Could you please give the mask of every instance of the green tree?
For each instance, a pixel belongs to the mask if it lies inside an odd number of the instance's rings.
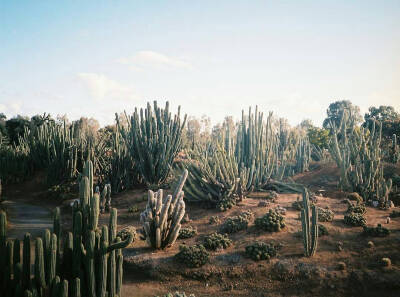
[[[347,126],[354,124],[356,125],[362,122],[362,117],[360,113],[360,109],[358,106],[354,105],[348,100],[343,100],[341,101],[337,101],[330,104],[327,113],[327,117],[323,123],[323,128],[330,129],[330,124],[331,122],[338,127],[342,119],[343,113],[345,110],[347,114]]]
[[[6,136],[7,132],[6,127],[6,120],[7,118],[5,114],[4,113],[0,113],[0,134],[4,136]]]
[[[400,114],[396,112],[392,106],[379,106],[379,108],[373,107],[369,107],[369,112],[365,114],[364,118],[365,120],[362,126],[367,128],[371,128],[374,121],[378,121],[382,123],[382,136],[386,138],[392,138],[393,134],[395,134],[400,138]]]
[[[17,116],[6,121],[6,127],[8,136],[12,144],[18,144],[19,142],[18,140],[19,136],[22,136],[25,130],[25,129],[29,129],[30,125],[30,121],[29,118],[19,115],[17,115]]]
[[[330,137],[329,136],[329,130],[327,129],[315,127],[310,127],[307,131],[307,135],[309,139],[310,143],[316,146],[321,149],[327,149],[328,147]]]

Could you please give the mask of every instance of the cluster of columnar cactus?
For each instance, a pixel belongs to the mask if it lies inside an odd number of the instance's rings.
[[[361,127],[357,128],[351,121],[348,127],[347,113],[343,112],[340,126],[336,127],[334,123],[331,123],[332,133],[332,139],[329,149],[332,156],[340,169],[341,174],[339,185],[344,190],[352,192],[357,192],[367,200],[378,200],[383,208],[390,206],[389,195],[392,189],[392,181],[384,179],[383,172],[383,153],[381,148],[382,126],[379,122],[378,127],[373,121],[371,129]]]
[[[312,217],[310,214],[310,206],[309,195],[308,191],[305,187],[302,194],[303,198],[303,207],[301,210],[301,221],[302,225],[303,241],[305,253],[304,252],[305,256],[310,257],[314,255],[316,251],[317,247],[318,239],[318,212],[315,205],[311,206]]]
[[[0,284],[1,292],[7,292],[5,296],[72,297],[86,296],[91,297],[97,296],[102,297],[120,297],[122,285],[122,271],[123,258],[121,249],[132,243],[132,234],[128,234],[127,238],[122,241],[117,235],[117,210],[111,208],[109,226],[98,227],[99,213],[99,193],[93,193],[93,165],[89,160],[84,167],[84,173],[80,182],[80,203],[76,202],[73,208],[73,223],[72,232],[66,232],[65,241],[62,241],[60,214],[58,207],[54,213],[54,223],[52,231],[46,229],[41,239],[37,237],[33,243],[30,234],[25,234],[22,246],[22,260],[20,256],[21,244],[18,239],[12,240],[6,240],[6,217],[4,212],[0,213],[0,263],[6,272],[0,275]],[[34,256],[34,268],[31,270],[31,260]],[[34,253],[31,252],[34,246]]]
[[[182,162],[190,172],[185,189],[187,200],[201,202],[217,206],[221,210],[226,210],[242,200],[250,191],[264,189],[270,185],[272,179],[281,180],[284,175],[307,171],[311,157],[311,148],[308,139],[292,133],[287,126],[280,121],[278,127],[274,126],[271,112],[264,122],[263,115],[256,106],[254,114],[250,109],[247,115],[242,110],[242,119],[235,134],[228,126],[220,131],[220,134],[216,141],[205,148],[198,148],[191,151],[189,162]]]
[[[242,200],[251,188],[252,180],[252,170],[238,165],[233,155],[228,153],[220,145],[216,148],[210,148],[205,151],[196,153],[193,161],[185,164],[189,172],[188,180],[184,188],[188,201],[206,203],[215,206],[221,210],[226,210],[230,208],[238,202]]]
[[[100,210],[101,213],[108,212],[111,210],[111,186],[110,184],[106,184],[103,189],[104,190],[100,193],[100,191],[99,187],[96,187],[96,194],[99,194],[100,194]]]
[[[148,187],[157,187],[163,185],[168,177],[174,160],[181,148],[181,135],[186,122],[186,115],[181,123],[180,114],[180,107],[178,107],[178,112],[173,118],[169,110],[169,104],[167,101],[165,109],[159,108],[156,101],[154,101],[154,110],[148,102],[147,108],[138,111],[136,107],[133,115],[128,118],[128,127],[119,126],[120,133],[124,139],[131,156],[134,160],[141,177]]]
[[[310,143],[307,138],[303,138],[305,139],[300,139],[298,144],[296,148],[295,162],[295,172],[297,173],[301,173],[305,172],[309,170],[309,164],[311,160],[311,153],[312,151]]]
[[[12,181],[19,181],[25,177],[29,176],[37,170],[45,170],[47,177],[46,183],[51,186],[58,184],[63,181],[75,178],[82,167],[86,159],[92,159],[96,171],[105,168],[105,162],[104,158],[106,149],[105,142],[102,137],[95,137],[80,126],[77,121],[69,125],[65,123],[61,124],[53,121],[45,121],[40,126],[33,125],[22,134],[18,139],[18,144],[14,145],[9,144],[5,145],[0,144],[0,177],[3,177],[5,182]]]
[[[392,146],[391,151],[392,149],[391,156],[391,161],[396,164],[397,163],[400,161],[400,150],[399,145],[397,139],[397,135],[395,134],[393,134],[392,139]]]
[[[183,174],[181,177],[173,194],[165,196],[163,190],[161,189],[156,192],[149,190],[148,193],[148,201],[145,209],[140,216],[141,223],[143,224],[142,235],[143,237],[151,247],[158,249],[163,249],[174,244],[179,235],[181,227],[181,221],[185,214],[185,204],[183,200],[184,194],[182,190],[188,174],[188,170],[184,170]]]

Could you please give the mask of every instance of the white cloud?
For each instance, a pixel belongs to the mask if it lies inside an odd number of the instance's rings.
[[[1,113],[5,113],[11,115],[15,115],[21,112],[22,106],[22,104],[19,100],[18,102],[9,100],[11,101],[4,104],[0,104],[0,111]]]
[[[79,79],[84,83],[88,90],[91,96],[96,100],[109,99],[113,100],[124,99],[131,99],[135,98],[135,93],[133,89],[105,76],[106,75],[95,73],[78,73]]]
[[[161,68],[159,67],[167,68],[171,68],[190,69],[191,67],[190,63],[182,59],[167,56],[163,54],[157,52],[151,51],[139,51],[134,55],[130,57],[118,59],[117,62],[125,65],[129,65],[133,70],[141,70],[148,67],[155,68]]]

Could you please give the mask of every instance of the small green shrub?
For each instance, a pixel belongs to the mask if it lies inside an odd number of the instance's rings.
[[[280,245],[268,244],[267,244],[263,242],[258,242],[258,241],[246,246],[245,251],[246,256],[251,259],[255,261],[265,260],[269,260],[271,258],[276,256],[279,249],[280,249]]]
[[[318,215],[318,221],[323,222],[329,222],[333,221],[334,217],[334,212],[327,208],[324,209],[324,208],[317,207]]]
[[[211,216],[209,220],[209,224],[220,224],[221,220],[220,220],[219,216]]]
[[[249,222],[253,215],[251,211],[246,211],[236,216],[230,217],[228,217],[221,227],[220,229],[220,233],[229,233],[227,234],[235,233],[239,231],[247,229]]]
[[[324,225],[320,224],[318,224],[318,236],[324,236],[329,235],[329,231],[328,230]]]
[[[122,229],[117,233],[117,237],[118,237],[123,241],[125,241],[129,236],[131,233],[133,236],[133,242],[135,241],[137,234],[136,230],[133,226],[129,226]]]
[[[344,223],[351,226],[365,226],[366,224],[366,220],[363,214],[357,213],[349,213],[344,216]]]
[[[285,220],[283,216],[274,210],[270,209],[265,215],[259,218],[256,218],[255,223],[256,227],[265,231],[274,232],[278,232],[283,228],[285,227]]]
[[[210,250],[214,250],[225,249],[230,246],[232,242],[227,235],[221,234],[220,234],[216,232],[206,236],[204,240],[204,245],[206,249]]]
[[[351,193],[350,192],[347,196],[347,197],[349,200],[356,201],[358,204],[363,202],[363,198],[361,197],[359,193],[355,192]]]
[[[179,251],[175,256],[178,262],[184,264],[188,267],[193,268],[202,266],[208,262],[209,258],[209,254],[203,245],[199,244],[198,245],[188,246],[182,245],[179,247]]]
[[[232,197],[224,197],[226,198],[222,198],[217,205],[217,209],[221,211],[225,211],[232,208],[232,207],[236,205],[236,198]]]
[[[347,213],[348,213],[365,214],[366,212],[366,208],[364,204],[357,204],[355,205],[351,204],[348,206]]]
[[[128,213],[135,213],[139,212],[139,208],[136,206],[130,206],[128,209]]]
[[[390,213],[390,218],[395,218],[400,217],[400,211],[393,210],[391,214]]]
[[[297,197],[297,200],[292,203],[292,207],[295,209],[300,211],[303,207],[303,202],[304,201],[300,200],[300,197]],[[310,207],[314,205],[314,203],[310,201]]]
[[[242,212],[238,215],[244,217],[248,220],[250,221],[254,216],[254,213],[250,210],[246,210]]]
[[[178,239],[186,239],[191,238],[197,234],[197,229],[192,227],[193,226],[187,226],[189,227],[182,228],[180,229]]]
[[[154,296],[157,297],[195,297],[195,295],[194,294],[190,294],[189,296],[184,293],[186,292],[181,292],[175,291],[177,292],[171,293],[172,292],[165,294],[167,295],[159,296]]]
[[[265,199],[266,199],[272,202],[276,202],[276,201],[278,197],[278,195],[276,191],[270,190],[272,191],[268,191],[266,197],[265,195]]]
[[[390,230],[384,227],[383,228],[381,224],[378,224],[377,227],[370,227],[364,226],[363,229],[363,234],[364,236],[381,237],[385,237],[389,235],[390,234]]]

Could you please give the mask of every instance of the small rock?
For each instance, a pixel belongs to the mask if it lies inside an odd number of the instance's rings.
[[[276,212],[282,215],[286,215],[286,208],[282,207],[283,206],[278,205],[275,209]]]
[[[390,267],[391,265],[391,260],[388,258],[383,258],[382,257],[381,262],[384,267]]]
[[[390,217],[387,217],[386,220],[386,224],[389,224],[391,220]]]
[[[261,201],[258,203],[258,207],[267,207],[271,204],[267,201]]]
[[[370,248],[374,247],[374,243],[372,241],[368,241],[367,245],[369,249]]]

